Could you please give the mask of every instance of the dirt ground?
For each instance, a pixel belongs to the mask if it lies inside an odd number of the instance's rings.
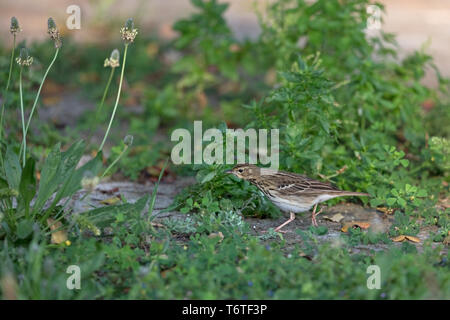
[[[342,227],[349,222],[351,227],[355,222],[370,222],[370,229],[375,232],[384,232],[388,230],[393,220],[393,215],[386,214],[371,208],[365,208],[359,205],[348,203],[342,203],[332,207],[324,207],[324,211],[318,216],[317,220],[320,226],[328,227],[328,234],[321,236],[316,236],[319,242],[327,242],[333,245],[342,242],[340,238]],[[148,182],[144,184],[122,181],[105,181],[97,186],[96,190],[82,201],[83,192],[79,193],[74,199],[73,209],[77,212],[85,211],[91,205],[102,206],[101,201],[119,195],[124,196],[129,202],[133,202],[142,197],[152,193],[155,184]],[[175,196],[186,187],[195,182],[193,178],[180,177],[173,182],[162,181],[159,187],[153,214],[155,223],[163,225],[166,219],[174,218],[183,220],[187,218],[186,214],[175,211],[160,213],[171,204]],[[310,212],[300,215],[283,229],[287,232],[282,235],[286,242],[285,249],[288,250],[303,241],[301,236],[295,230],[307,230],[311,225]],[[287,220],[289,215],[285,214],[277,219],[267,219],[245,218],[245,220],[250,226],[252,235],[263,236],[270,228],[274,228]],[[384,250],[388,246],[384,244],[367,244],[350,248],[353,253]],[[428,238],[431,231],[436,231],[431,227],[421,228],[421,232],[416,236],[421,240],[420,243],[414,243],[420,252],[424,241]],[[273,241],[273,237],[264,241]],[[396,243],[399,247],[402,243]]]

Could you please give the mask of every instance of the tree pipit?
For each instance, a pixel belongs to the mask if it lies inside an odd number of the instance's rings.
[[[281,229],[295,219],[295,213],[305,212],[313,208],[311,219],[312,225],[317,226],[316,216],[322,212],[322,210],[316,212],[318,204],[333,198],[345,196],[370,196],[366,193],[345,191],[340,190],[328,183],[321,182],[310,178],[304,175],[268,169],[249,164],[241,164],[226,172],[248,181],[254,185],[266,195],[280,210],[290,213],[290,218],[274,230],[281,233]]]

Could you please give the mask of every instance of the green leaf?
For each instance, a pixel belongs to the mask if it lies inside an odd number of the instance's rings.
[[[103,158],[101,150],[96,156],[74,172],[72,176],[67,179],[66,183],[64,183],[61,189],[60,194],[56,197],[63,198],[72,195],[81,189],[81,182],[86,172],[90,172],[93,176],[97,175],[102,167],[102,160]],[[74,169],[75,167],[70,168]]]
[[[212,180],[216,175],[216,172],[214,171],[212,171],[210,172],[203,177],[200,181],[202,184]]]
[[[330,126],[328,121],[324,118],[320,117],[319,120],[321,126],[324,131],[328,134],[330,133]]]
[[[307,68],[307,67],[304,61],[303,60],[299,54],[298,56],[298,64],[300,69],[302,70],[306,70]]]
[[[395,204],[397,200],[396,198],[388,198],[386,202],[387,204],[387,205],[391,206]]]
[[[12,149],[12,147],[8,146],[6,153],[5,160],[4,164],[5,168],[6,179],[10,188],[13,189],[18,190],[19,188],[20,181],[22,169],[20,163],[19,159],[17,155]]]
[[[126,217],[133,213],[141,213],[143,210],[149,199],[148,195],[139,199],[134,203],[127,203],[119,205],[106,206],[94,209],[79,214],[83,215],[90,221],[94,224],[102,227],[106,226],[115,221],[118,214],[122,214]]]
[[[25,166],[23,170],[21,175],[21,179],[19,189],[20,196],[18,200],[18,205],[25,210],[26,214],[28,214],[30,208],[30,204],[36,193],[35,165],[34,159],[28,158]]]
[[[404,208],[406,205],[406,200],[405,200],[402,198],[398,198],[397,201],[398,202],[400,206]]]
[[[158,180],[155,184],[151,197],[148,213],[148,217],[150,218],[152,214],[155,202],[156,202],[156,198],[159,185],[167,165],[169,159],[167,159],[159,175]]]
[[[404,168],[408,167],[409,163],[409,160],[405,159],[401,159],[403,160],[400,160],[400,163],[404,166],[402,167],[406,167]]]
[[[205,197],[202,198],[202,206],[206,206],[204,207],[208,206],[209,202],[210,204],[210,200],[209,198],[205,196]]]
[[[51,150],[43,166],[41,173],[41,177],[39,185],[38,194],[33,210],[36,213],[40,211],[48,200],[58,187],[59,181],[60,176],[58,170],[61,164],[61,160],[60,143],[57,143]]]
[[[188,213],[190,210],[188,207],[184,207],[180,209],[180,212],[184,214]]]
[[[422,189],[420,189],[417,194],[418,197],[426,197],[428,195],[426,190]]]
[[[20,239],[24,239],[26,238],[32,233],[33,229],[33,224],[34,224],[32,220],[24,220],[26,219],[22,220],[18,223],[16,233],[17,231],[17,237]]]
[[[328,233],[328,228],[324,226],[317,226],[319,227],[310,226],[309,229],[313,234],[320,235],[324,235]]]
[[[412,190],[412,186],[410,184],[406,184],[405,187],[406,192],[408,193]]]

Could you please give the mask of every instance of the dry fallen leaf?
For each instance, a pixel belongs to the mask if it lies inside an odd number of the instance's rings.
[[[54,106],[58,104],[61,100],[61,96],[55,96],[51,95],[53,96],[46,96],[42,98],[42,101],[45,106]]]
[[[59,229],[62,227],[62,223],[59,221],[55,222],[52,218],[48,218],[47,221],[48,227],[49,225],[51,232],[52,230],[51,237],[51,243],[55,244],[59,244],[64,242],[67,241],[67,234],[65,230]],[[53,231],[56,230],[58,231]]]
[[[174,269],[176,268],[174,267],[172,267],[161,271],[161,273],[160,273],[162,278],[166,278],[168,273],[169,273]]]
[[[300,251],[299,256],[308,260],[311,261],[313,260],[311,256],[308,255],[303,252],[301,252]]]
[[[100,189],[98,190],[100,193],[107,194],[111,195],[116,193],[119,192],[119,187],[115,187],[111,189],[102,189],[104,190]]]
[[[393,238],[392,237],[392,241],[397,242],[403,242],[405,239],[406,238],[405,235],[401,235],[397,236]]]
[[[146,53],[149,58],[151,58],[155,57],[159,50],[159,46],[156,42],[152,42],[148,44],[146,48]]]
[[[449,234],[444,238],[443,243],[445,245],[450,245],[450,232],[449,230]]]
[[[352,222],[346,222],[341,229],[342,232],[348,232],[348,229],[351,228],[356,228],[367,229],[370,227],[370,223],[368,222],[354,221],[350,221]]]
[[[241,49],[239,45],[237,44],[231,44],[229,47],[230,52],[237,52]]]
[[[101,204],[108,205],[113,205],[120,201],[120,197],[118,196],[113,196],[115,197],[108,198],[101,201],[100,202]]]
[[[380,207],[375,208],[379,211],[389,215],[393,214],[395,210],[394,208]]]
[[[203,91],[198,91],[196,94],[196,96],[198,107],[199,105],[201,109],[205,108],[208,104],[208,99],[206,95]]]
[[[344,217],[341,213],[337,213],[330,217],[328,216],[324,216],[324,219],[334,222],[340,222]]]
[[[219,231],[218,233],[213,233],[209,234],[208,238],[214,238],[218,237],[220,238],[219,242],[221,242],[224,238],[224,237],[223,233]]]
[[[164,225],[159,223],[153,222],[151,222],[151,225],[155,227],[162,227],[160,228],[166,227]]]
[[[406,235],[400,235],[391,239],[393,240],[391,241],[398,242],[402,242],[406,240],[408,240],[412,242],[419,243],[420,243],[420,239],[414,236]]]

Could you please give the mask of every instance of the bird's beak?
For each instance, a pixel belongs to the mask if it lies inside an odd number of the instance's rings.
[[[225,173],[227,174],[231,174],[234,172],[231,170],[226,170]]]

